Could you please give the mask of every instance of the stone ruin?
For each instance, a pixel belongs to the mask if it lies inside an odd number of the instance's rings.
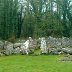
[[[40,49],[41,53],[44,54],[51,54],[55,55],[64,54],[68,54],[72,55],[72,39],[70,38],[63,37],[61,38],[55,38],[50,36],[47,38],[43,37],[38,39],[32,39],[30,36],[27,40],[23,40],[23,39],[18,41],[14,43],[13,43],[6,41],[1,41],[0,39],[0,56],[5,55],[20,54],[27,54],[34,53],[34,52],[37,48]]]

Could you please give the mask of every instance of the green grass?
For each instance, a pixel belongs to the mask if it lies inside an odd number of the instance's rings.
[[[14,56],[10,56],[0,57],[0,72],[72,72],[72,62],[60,62],[57,60],[63,56],[55,56],[49,55],[35,56],[20,55],[16,55]]]

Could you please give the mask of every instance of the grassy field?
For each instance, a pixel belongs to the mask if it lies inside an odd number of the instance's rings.
[[[35,56],[20,55],[15,55],[17,56],[12,56],[0,57],[0,72],[72,72],[72,62],[60,62],[57,60],[63,56],[55,56],[49,55]]]

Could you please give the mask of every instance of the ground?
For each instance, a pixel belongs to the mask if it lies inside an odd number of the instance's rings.
[[[53,55],[55,56],[51,55],[47,55],[35,56],[21,55],[13,55],[15,56],[10,56],[0,57],[0,72],[72,72],[72,62],[61,62],[57,60],[63,56],[59,56]]]

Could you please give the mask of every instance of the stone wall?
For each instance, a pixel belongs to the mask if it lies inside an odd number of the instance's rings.
[[[6,41],[1,41],[0,39],[0,56],[5,55],[19,54],[27,54],[34,53],[35,50],[39,48],[41,51],[41,53],[52,54],[72,54],[72,39],[64,37],[60,38],[56,38],[49,36],[48,38],[44,38],[44,37],[37,39],[33,39],[30,37],[26,40],[18,40],[17,42],[13,43]]]

